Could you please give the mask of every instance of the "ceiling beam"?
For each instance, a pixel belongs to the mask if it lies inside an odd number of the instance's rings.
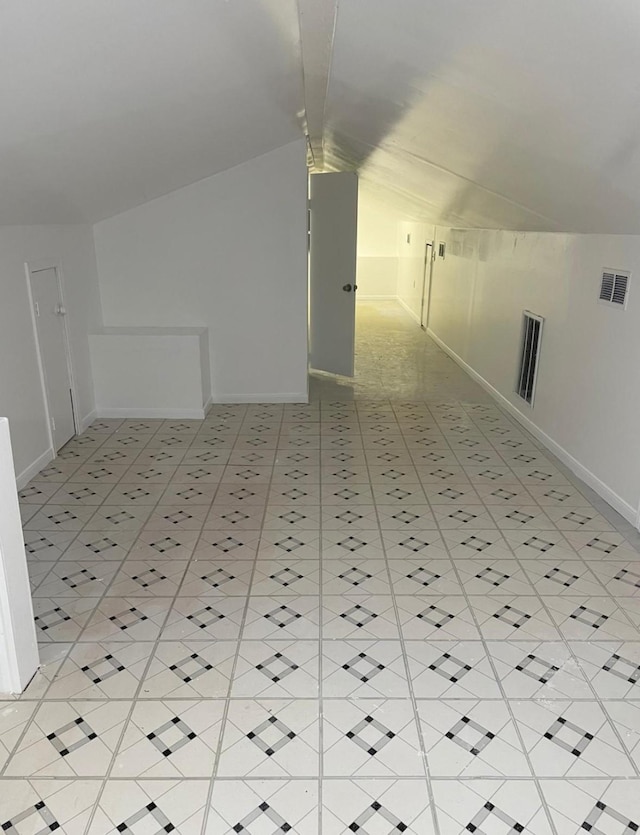
[[[321,171],[324,165],[323,152],[323,134],[325,107],[331,69],[338,0],[297,0],[302,60],[307,136],[311,167]]]

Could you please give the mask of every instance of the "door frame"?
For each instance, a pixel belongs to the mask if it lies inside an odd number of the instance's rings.
[[[433,268],[435,249],[435,241],[427,241],[425,243],[425,255],[423,277],[420,323],[421,328],[426,331],[428,329],[431,301],[431,295],[433,272]],[[425,299],[425,289],[427,281],[429,282],[428,291]],[[427,264],[427,254],[429,246],[431,249]],[[426,319],[425,316],[425,304],[426,306]]]
[[[37,359],[50,448],[56,455],[55,440],[53,434],[51,412],[49,403],[41,348],[38,333],[31,279],[33,273],[51,269],[55,270],[59,299],[62,306],[66,308],[63,270],[61,260],[56,258],[46,258],[30,260],[24,264],[33,335],[36,349]],[[70,346],[70,341],[68,321],[68,313],[63,318],[63,328],[67,368],[72,397],[72,412],[76,436],[80,431],[80,424],[76,385]]]

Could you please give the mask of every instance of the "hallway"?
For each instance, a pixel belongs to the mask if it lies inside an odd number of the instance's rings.
[[[310,405],[214,405],[204,421],[99,420],[20,493],[43,667],[21,699],[0,702],[0,830],[10,833],[149,833],[275,835],[482,833],[487,835],[597,833],[632,835],[640,824],[640,560],[633,531],[514,422],[392,302],[358,304],[356,382],[313,375]]]
[[[353,381],[348,378],[336,378],[329,375],[311,374],[310,396],[312,401],[321,399],[416,400],[462,401],[492,403],[488,395],[439,348],[425,334],[397,301],[358,301],[356,308],[356,375]]]

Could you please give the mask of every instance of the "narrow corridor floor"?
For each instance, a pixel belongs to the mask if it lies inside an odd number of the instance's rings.
[[[216,405],[203,421],[99,420],[20,493],[43,667],[22,697],[0,703],[0,829],[6,833],[124,833],[359,835],[595,832],[630,835],[640,823],[640,554],[590,495],[460,371],[404,316],[382,306],[369,312],[370,324],[388,316],[395,338],[379,323],[359,340],[361,374],[352,387],[317,377],[311,405]],[[424,371],[407,370],[422,346]],[[385,355],[402,342],[406,359]]]

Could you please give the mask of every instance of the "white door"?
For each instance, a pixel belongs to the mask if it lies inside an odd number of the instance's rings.
[[[76,434],[73,409],[72,390],[68,356],[67,335],[64,316],[66,312],[63,305],[56,268],[48,268],[30,272],[31,288],[40,357],[43,371],[45,390],[48,407],[55,452]]]
[[[424,270],[421,309],[421,319],[420,323],[422,328],[426,330],[428,323],[430,300],[432,271],[433,267],[434,254],[433,243],[427,242],[425,248]]]
[[[357,210],[358,182],[356,173],[310,174],[310,231],[309,274],[310,322],[310,366],[317,370],[353,377],[354,369],[356,264],[357,241]]]

